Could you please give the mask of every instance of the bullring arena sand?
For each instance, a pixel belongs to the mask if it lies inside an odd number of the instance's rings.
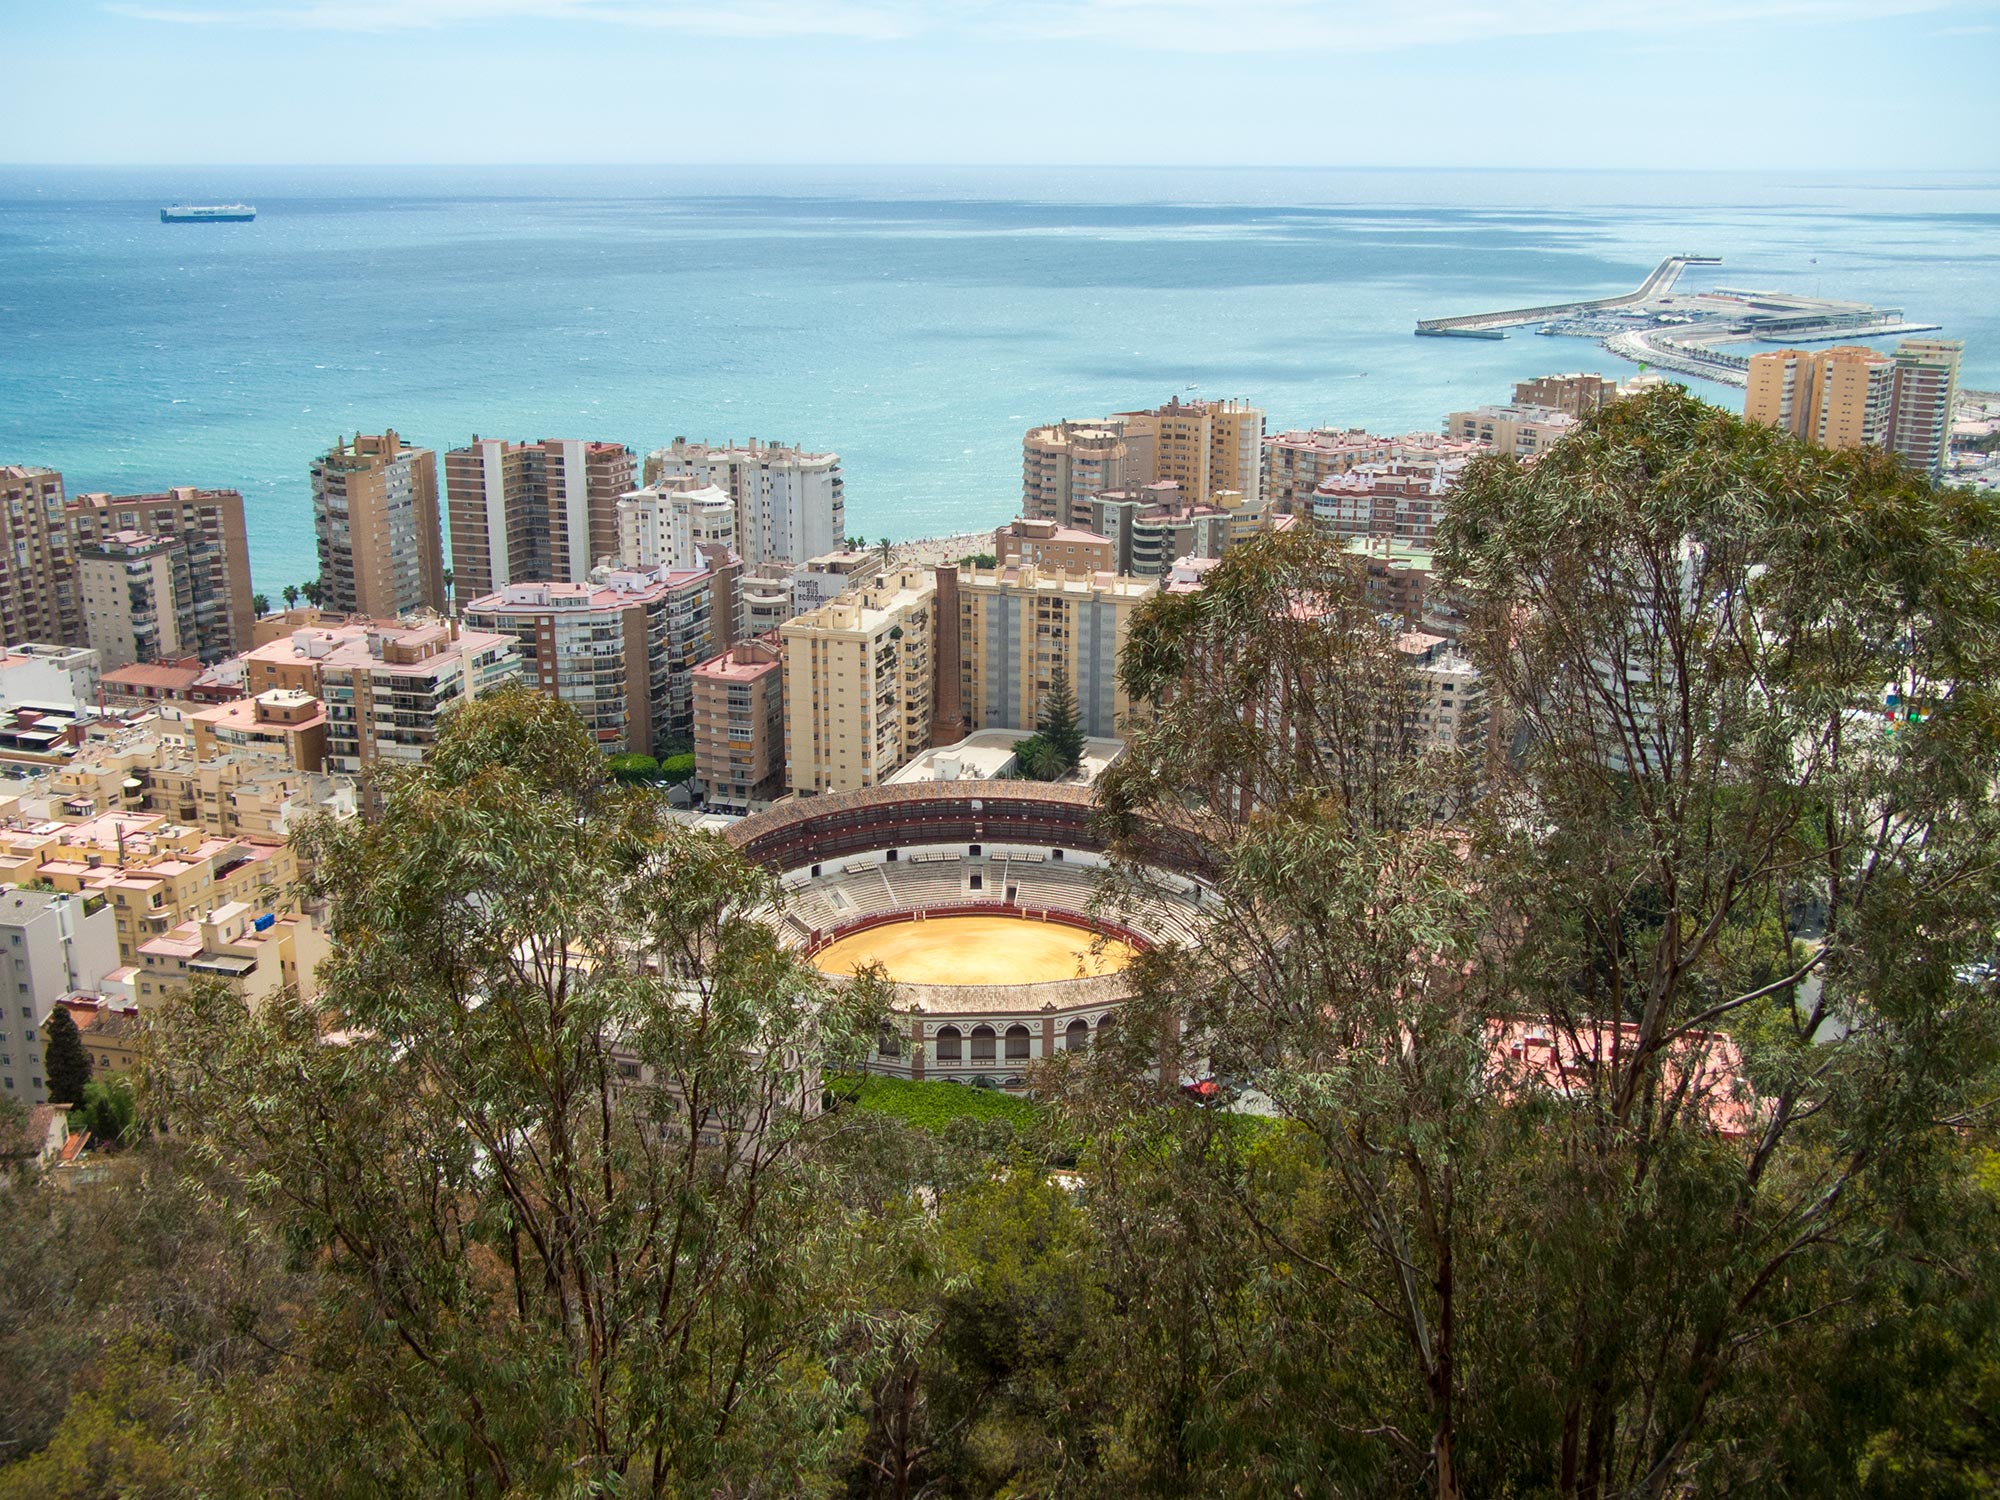
[[[815,954],[813,964],[827,974],[848,975],[869,962],[880,962],[890,979],[901,983],[935,985],[1018,985],[1101,975],[1124,969],[1136,955],[1136,949],[1123,941],[1065,924],[1001,916],[950,916],[888,924],[839,938]]]

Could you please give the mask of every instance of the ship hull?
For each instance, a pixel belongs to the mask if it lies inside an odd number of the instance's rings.
[[[254,209],[250,210],[218,212],[180,212],[164,208],[160,212],[161,223],[230,223],[253,222],[256,216]]]

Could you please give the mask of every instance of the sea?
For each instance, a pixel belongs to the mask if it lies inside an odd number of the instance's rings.
[[[617,439],[643,452],[676,438],[777,440],[842,454],[852,532],[897,540],[995,526],[1018,509],[1020,436],[1030,424],[1188,398],[1244,397],[1267,411],[1270,431],[1317,426],[1431,431],[1449,409],[1508,398],[1513,381],[1560,370],[1632,371],[1589,341],[1516,333],[1504,341],[1418,339],[1417,318],[1617,294],[1676,251],[1722,257],[1684,283],[1784,289],[1893,306],[1966,342],[1965,385],[2000,389],[2000,174],[1690,173],[1116,168],[0,168],[0,461],[60,468],[71,492],[227,485],[245,493],[256,586],[272,595],[315,574],[307,466],[340,435],[389,427],[438,450],[485,437]],[[238,201],[257,206],[254,224],[165,225],[162,204]],[[1691,381],[1700,395],[1740,410],[1740,391]]]

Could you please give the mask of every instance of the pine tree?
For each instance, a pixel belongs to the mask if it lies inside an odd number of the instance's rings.
[[[57,1006],[46,1024],[45,1073],[49,1095],[52,1101],[74,1106],[83,1103],[84,1091],[92,1077],[92,1063],[73,1019],[65,1008]]]
[[[1049,689],[1045,695],[1037,726],[1040,737],[1058,753],[1065,771],[1074,770],[1081,762],[1086,737],[1081,726],[1078,707],[1065,664],[1058,660],[1053,669]]]

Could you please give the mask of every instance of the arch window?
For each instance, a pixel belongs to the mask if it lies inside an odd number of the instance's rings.
[[[990,1026],[980,1025],[974,1028],[971,1034],[971,1059],[974,1063],[995,1061],[996,1034]]]
[[[878,1055],[885,1058],[899,1058],[902,1052],[901,1039],[891,1027],[884,1025],[878,1035]]]
[[[1027,1060],[1030,1055],[1030,1034],[1027,1027],[1018,1024],[1008,1027],[1005,1038],[1005,1055],[1008,1061]]]
[[[936,1054],[939,1062],[958,1062],[962,1060],[962,1035],[955,1026],[945,1026],[938,1031],[936,1041]]]
[[[1071,1020],[1065,1029],[1064,1046],[1066,1051],[1077,1052],[1087,1050],[1089,1043],[1089,1024],[1081,1018]]]

